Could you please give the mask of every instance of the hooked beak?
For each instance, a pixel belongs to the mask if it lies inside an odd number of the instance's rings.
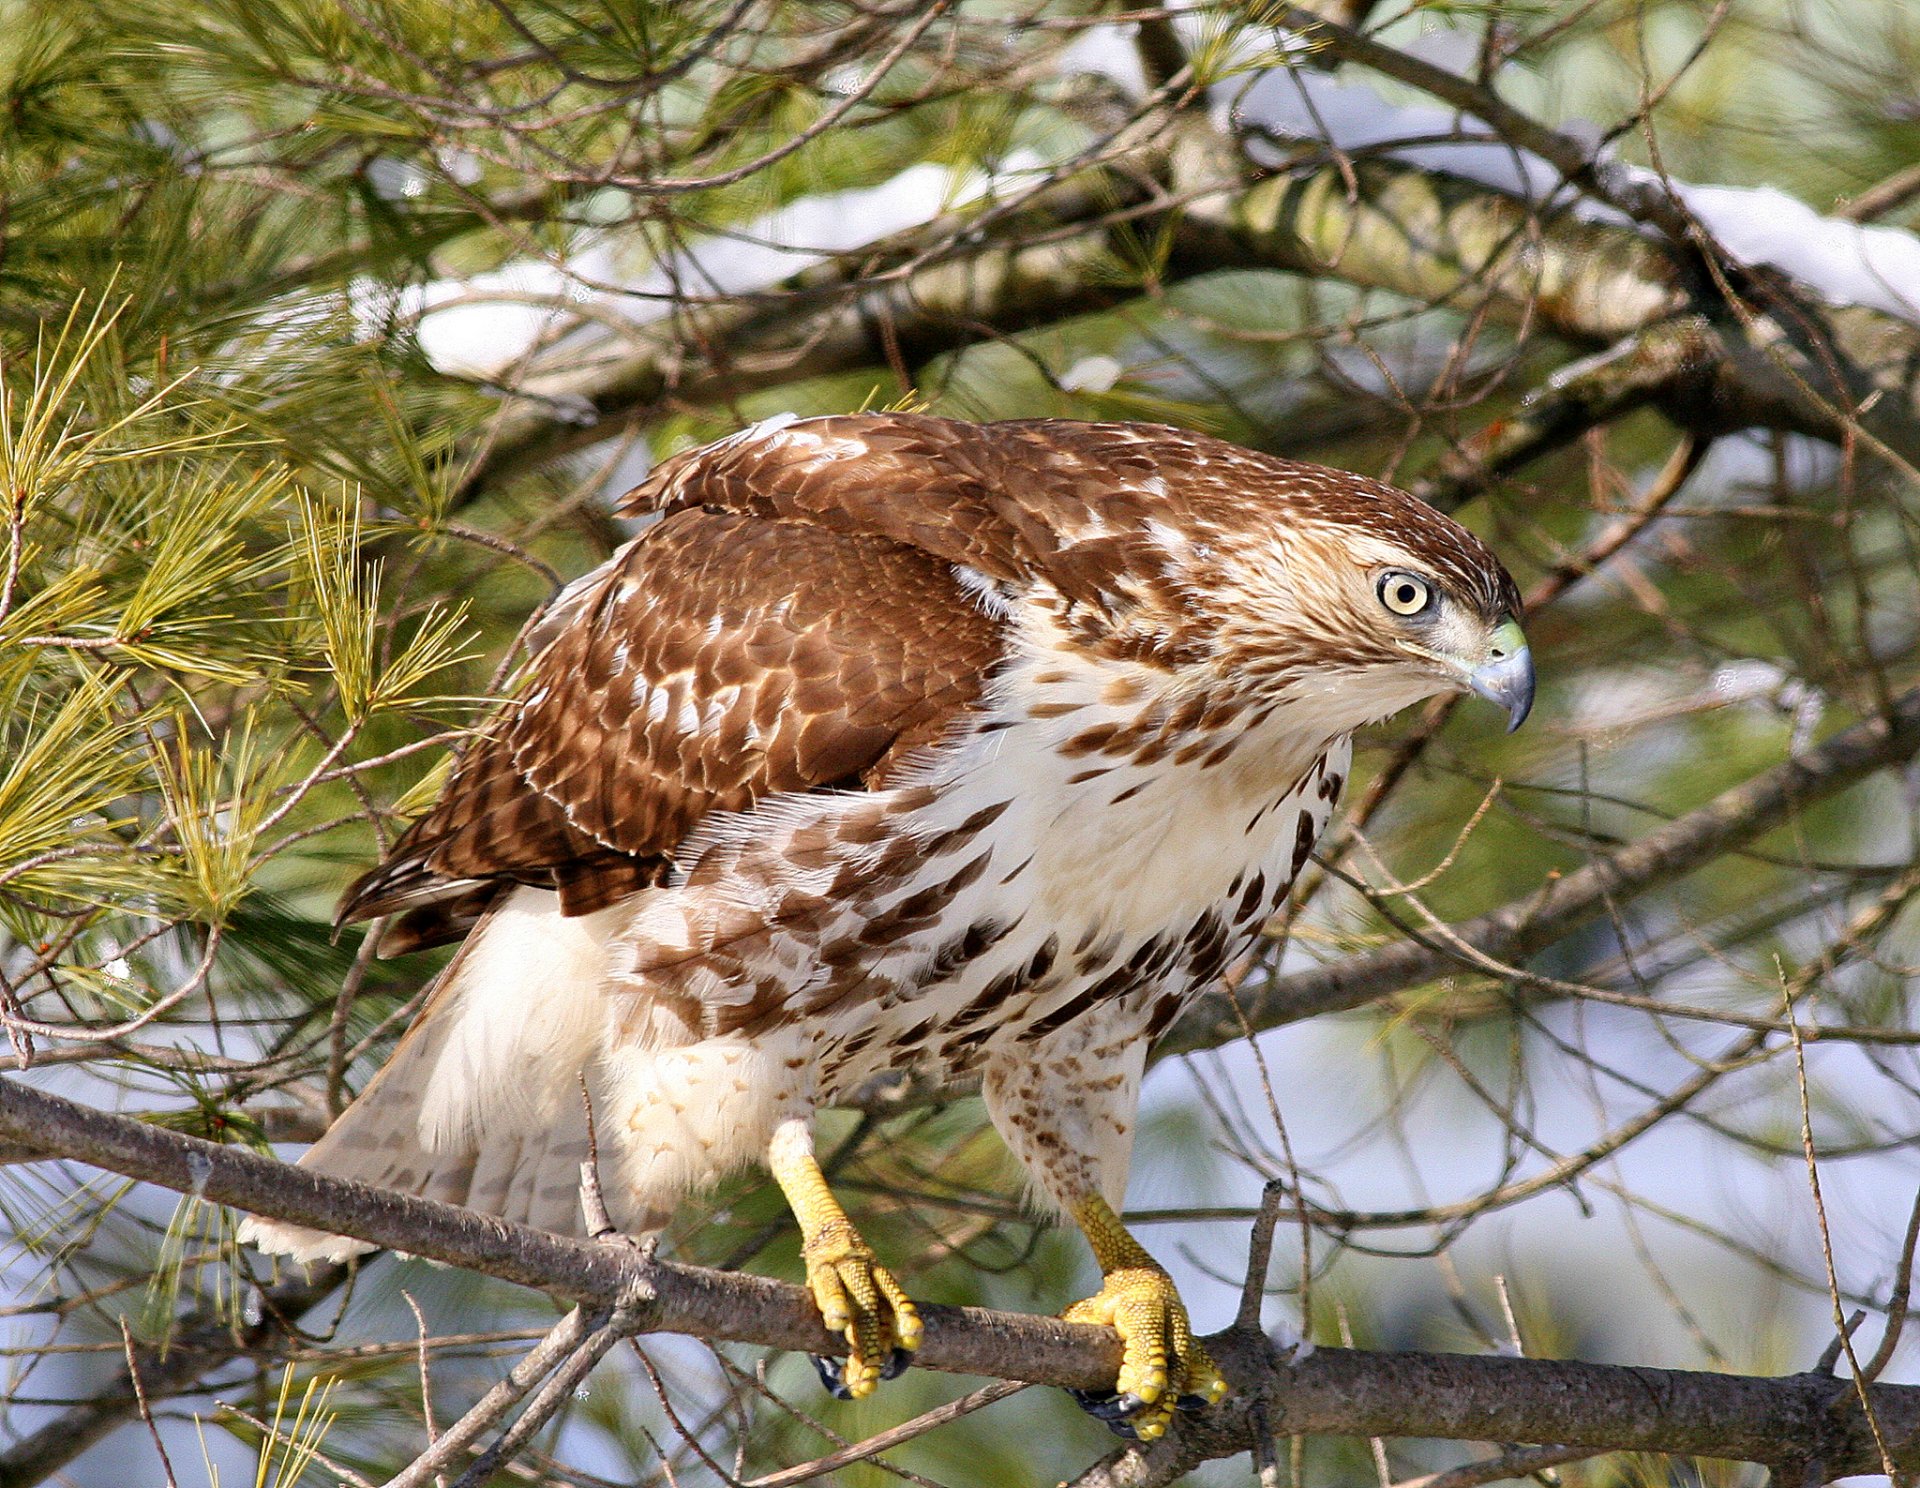
[[[1535,673],[1524,635],[1517,621],[1509,618],[1494,631],[1486,661],[1466,672],[1465,679],[1471,691],[1504,708],[1508,716],[1508,732],[1516,731],[1531,711],[1535,688]]]

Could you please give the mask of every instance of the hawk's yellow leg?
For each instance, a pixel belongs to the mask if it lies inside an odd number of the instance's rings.
[[[891,1377],[904,1367],[904,1358],[895,1352],[918,1349],[924,1326],[915,1306],[857,1231],[831,1192],[814,1155],[809,1122],[795,1118],[779,1125],[770,1145],[769,1166],[799,1223],[808,1285],[828,1329],[845,1337],[850,1348],[835,1392],[856,1398],[871,1394],[881,1379]],[[824,1367],[821,1375],[833,1386]]]
[[[1104,1199],[1095,1194],[1074,1204],[1073,1216],[1088,1239],[1105,1280],[1100,1292],[1069,1307],[1062,1315],[1065,1321],[1112,1326],[1123,1340],[1123,1359],[1113,1398],[1083,1399],[1082,1404],[1122,1434],[1150,1441],[1166,1433],[1174,1408],[1199,1409],[1221,1400],[1229,1389],[1215,1364],[1194,1338],[1187,1310],[1167,1273],[1131,1235]]]

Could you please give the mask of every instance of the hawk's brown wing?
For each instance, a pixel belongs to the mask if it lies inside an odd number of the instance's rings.
[[[666,876],[679,840],[710,810],[742,810],[769,793],[877,784],[904,754],[935,739],[977,696],[1001,654],[1001,626],[970,598],[948,562],[899,540],[693,505],[670,514],[565,601],[566,609],[514,702],[468,747],[438,805],[408,831],[385,861],[352,888],[341,906],[343,920],[399,913],[383,950],[409,949],[461,935],[503,883],[555,888],[569,913],[587,913]]]
[[[544,643],[520,700],[467,749],[442,800],[345,899],[342,918],[402,912],[386,948],[431,944],[463,934],[504,882],[554,887],[571,913],[593,910],[666,876],[676,844],[710,810],[741,810],[768,793],[877,783],[902,752],[934,739],[973,700],[1003,653],[1002,623],[989,612],[1041,583],[1071,603],[1076,637],[1091,647],[1169,664],[1189,639],[1153,528],[1169,519],[1189,526],[1234,516],[1247,494],[1285,473],[1280,464],[1185,430],[1047,420],[980,425],[910,414],[828,416],[753,431],[668,459],[625,500],[626,512],[663,512],[661,523],[600,573],[574,586],[535,634]]]
[[[1175,667],[1211,650],[1214,628],[1171,575],[1166,538],[1199,546],[1246,530],[1248,507],[1297,501],[1319,489],[1311,467],[1291,465],[1191,431],[1159,426],[1046,419],[974,424],[912,413],[819,416],[772,432],[758,430],[669,459],[625,499],[626,512],[720,509],[897,541],[961,567],[978,586],[998,589],[1012,603],[1047,591],[1067,601],[1065,623],[1088,654]]]
[[[770,435],[740,436],[668,459],[624,500],[626,513],[715,508],[891,539],[1014,587],[1041,578],[1072,601],[1104,608],[1157,571],[1161,559],[1148,540],[1147,525],[1200,490],[1221,484],[1201,467],[1247,453],[1184,431],[1147,426],[1039,420],[976,424],[898,412],[811,418]]]

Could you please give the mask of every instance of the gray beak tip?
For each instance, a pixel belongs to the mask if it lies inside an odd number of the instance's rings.
[[[1495,649],[1490,659],[1469,671],[1466,679],[1472,691],[1503,708],[1508,716],[1507,733],[1517,730],[1530,714],[1535,694],[1535,674],[1530,654],[1515,622],[1509,620],[1495,635]]]

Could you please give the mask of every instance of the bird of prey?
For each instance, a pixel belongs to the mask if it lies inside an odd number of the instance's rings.
[[[442,798],[344,898],[343,919],[384,916],[383,951],[465,940],[395,1054],[303,1160],[310,1167],[559,1230],[578,1230],[589,1087],[611,1217],[628,1232],[657,1230],[686,1192],[750,1160],[769,1166],[799,1221],[809,1290],[849,1357],[820,1363],[831,1388],[858,1397],[903,1365],[923,1331],[915,1307],[831,1194],[814,1156],[812,1116],[890,1071],[944,1083],[977,1075],[991,1120],[1048,1201],[1085,1231],[1105,1284],[1064,1316],[1118,1329],[1125,1358],[1113,1391],[1090,1406],[1125,1435],[1161,1436],[1175,1408],[1200,1409],[1226,1393],[1167,1274],[1118,1220],[1147,1050],[1195,996],[1250,950],[1309,856],[1348,775],[1352,731],[1431,695],[1471,689],[1524,718],[1534,689],[1513,580],[1478,538],[1406,493],[1357,475],[1281,460],[1174,427],[1047,420],[979,424],[902,413],[772,420],[662,463],[621,508],[659,517],[606,564],[565,589],[537,627],[519,694],[465,746]],[[278,1222],[251,1220],[246,1234],[265,1250],[335,1258],[366,1247]]]

